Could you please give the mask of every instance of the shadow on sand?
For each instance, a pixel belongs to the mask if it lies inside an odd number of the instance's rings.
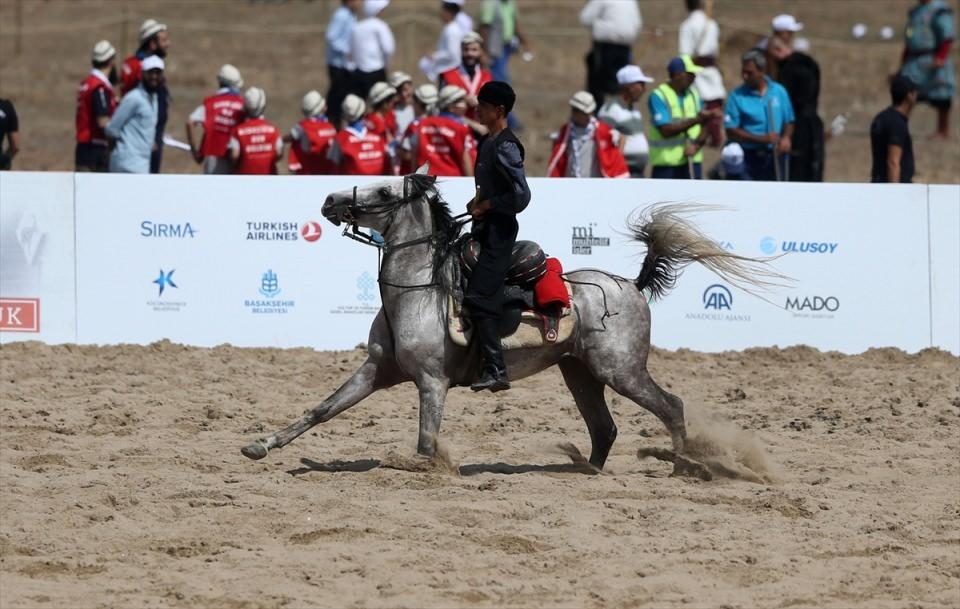
[[[487,473],[508,475],[530,473],[573,473],[594,474],[598,473],[595,469],[582,463],[539,464],[511,464],[500,462],[478,464],[460,465],[458,469],[460,475],[464,477]],[[326,463],[322,463],[306,458],[301,458],[302,467],[288,470],[287,473],[296,476],[314,472],[334,473],[347,472],[366,472],[377,468],[398,469],[377,459],[362,459],[350,461],[335,460]]]

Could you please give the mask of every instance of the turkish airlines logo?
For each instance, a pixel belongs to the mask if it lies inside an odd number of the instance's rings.
[[[35,333],[39,332],[39,299],[33,298],[1,298],[0,303],[0,331],[7,332],[26,332]]]
[[[302,224],[300,232],[304,240],[308,242],[314,242],[320,239],[322,231],[319,223],[315,221],[309,221]]]

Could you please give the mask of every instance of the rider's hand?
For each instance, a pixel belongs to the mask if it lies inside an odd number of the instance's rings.
[[[478,203],[475,203],[470,211],[471,214],[474,219],[480,218],[486,214],[492,207],[492,206],[489,200],[485,200]]]

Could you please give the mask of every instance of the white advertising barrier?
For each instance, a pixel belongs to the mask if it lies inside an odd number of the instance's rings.
[[[931,297],[931,345],[960,355],[960,186],[929,185]]]
[[[182,343],[205,346],[229,343],[240,346],[308,346],[320,349],[348,349],[365,340],[380,303],[376,280],[377,251],[340,236],[340,230],[322,218],[321,207],[328,192],[353,187],[355,178],[256,178],[217,176],[141,176],[77,174],[78,286],[78,336],[80,343],[145,343],[165,338]]]
[[[39,340],[50,343],[76,342],[76,326],[73,174],[65,173],[0,172],[0,343],[22,340]]]

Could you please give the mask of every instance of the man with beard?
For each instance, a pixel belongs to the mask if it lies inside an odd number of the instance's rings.
[[[149,56],[156,56],[165,60],[170,44],[169,37],[166,24],[159,23],[153,19],[147,19],[141,25],[138,36],[139,44],[138,52],[124,61],[122,72],[123,83],[122,91],[124,95],[138,87],[141,82],[142,61]],[[164,77],[162,75],[157,92],[158,108],[158,117],[155,136],[156,145],[150,159],[150,173],[159,173],[162,159],[163,143],[163,137],[167,120],[170,97]]]
[[[155,137],[159,103],[158,98],[163,77],[164,63],[160,57],[153,55],[144,59],[141,65],[141,84],[124,96],[105,130],[107,136],[116,141],[116,147],[110,159],[110,173],[150,173],[151,153],[156,147]]]
[[[799,182],[822,182],[824,166],[824,126],[817,110],[820,87],[820,70],[816,61],[807,54],[793,50],[780,38],[774,37],[769,40],[768,53],[772,59],[778,63],[778,81],[786,88],[793,106],[795,118],[792,147],[786,166],[788,171],[783,178]]]
[[[102,40],[95,45],[92,54],[92,71],[81,83],[77,94],[76,127],[75,172],[107,172],[109,168],[109,150],[107,137],[104,131],[117,106],[113,85],[117,78],[115,64],[116,51],[108,41]]]
[[[475,120],[476,116],[477,96],[482,86],[493,80],[492,73],[480,66],[483,50],[483,38],[475,32],[468,32],[461,41],[461,65],[446,71],[440,75],[440,88],[449,85],[457,86],[466,91],[467,112],[466,117],[471,120]]]

